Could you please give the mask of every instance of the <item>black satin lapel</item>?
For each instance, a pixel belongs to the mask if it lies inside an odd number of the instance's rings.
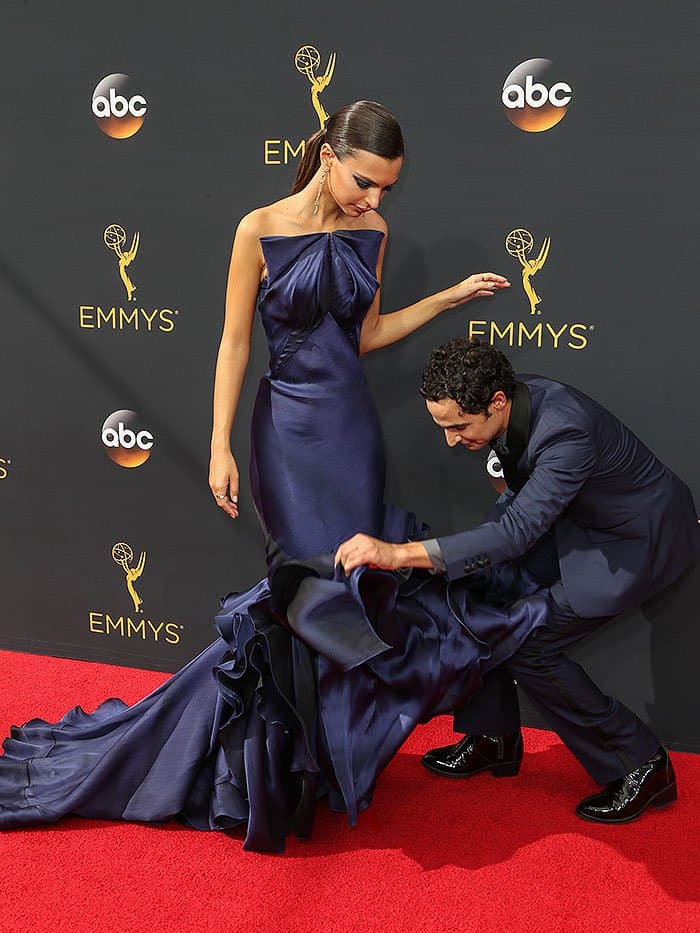
[[[532,407],[530,391],[524,383],[516,382],[516,385],[507,435],[507,445],[517,465],[527,446],[529,440],[531,428],[531,411]]]
[[[531,430],[532,403],[529,388],[524,383],[517,381],[512,403],[506,438],[508,453],[501,461],[504,471],[504,475],[509,488],[516,492],[520,490],[527,480],[527,475],[518,469],[519,462],[527,447]]]

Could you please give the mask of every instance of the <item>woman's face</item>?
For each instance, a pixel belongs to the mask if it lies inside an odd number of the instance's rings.
[[[403,158],[388,159],[363,150],[355,150],[354,154],[345,158],[341,161],[327,143],[321,149],[321,162],[329,168],[326,183],[329,192],[340,209],[349,216],[359,217],[368,211],[376,209],[385,195],[397,181],[403,162]]]

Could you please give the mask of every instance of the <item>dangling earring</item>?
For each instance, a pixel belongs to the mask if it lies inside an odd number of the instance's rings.
[[[318,191],[315,199],[313,213],[315,215],[317,214],[322,190],[324,184],[328,173],[328,166],[325,166],[322,174],[320,180]]]

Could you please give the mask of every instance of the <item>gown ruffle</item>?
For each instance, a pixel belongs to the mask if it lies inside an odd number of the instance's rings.
[[[329,554],[307,561],[281,563],[275,572],[247,592],[226,597],[215,620],[220,637],[158,689],[132,707],[113,697],[89,714],[76,706],[55,725],[36,719],[13,729],[0,760],[0,829],[55,822],[65,815],[153,822],[177,818],[202,831],[246,825],[244,848],[279,853],[289,832],[310,836],[316,799],[327,795],[331,809],[347,813],[352,824],[370,803],[377,777],[418,723],[451,711],[478,690],[483,674],[510,656],[525,637],[546,620],[548,602],[525,572],[508,566],[491,572],[470,588],[422,571],[400,574],[359,568],[346,577]],[[421,536],[412,516],[395,510],[384,530],[386,540],[414,540]]]
[[[269,572],[253,589],[226,597],[215,620],[219,638],[159,688],[131,707],[112,697],[89,714],[76,706],[54,725],[37,719],[12,729],[0,761],[0,829],[55,822],[65,815],[153,822],[177,818],[200,830],[226,830],[245,825],[245,849],[279,852],[289,832],[305,837],[311,834],[315,802],[325,795],[332,810],[346,811],[352,824],[370,802],[377,777],[416,725],[462,704],[478,689],[484,674],[510,656],[534,629],[546,623],[548,602],[525,571],[511,566],[493,568],[468,584],[424,571],[389,573],[360,567],[347,576],[332,565],[336,547],[358,530],[394,542],[425,539],[429,531],[409,513],[383,505],[384,461],[379,421],[358,363],[359,329],[378,286],[374,271],[382,233],[365,230],[262,239],[268,270],[258,304],[270,345],[270,370],[262,380],[252,419],[251,491],[266,537]]]

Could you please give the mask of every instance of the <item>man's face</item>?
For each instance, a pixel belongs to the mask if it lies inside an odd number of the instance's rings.
[[[447,398],[437,401],[426,400],[426,406],[435,423],[443,430],[448,446],[453,447],[460,444],[471,450],[479,450],[487,446],[496,437],[504,433],[507,426],[510,404],[502,391],[494,394],[486,414],[476,414],[464,412],[454,400]]]

